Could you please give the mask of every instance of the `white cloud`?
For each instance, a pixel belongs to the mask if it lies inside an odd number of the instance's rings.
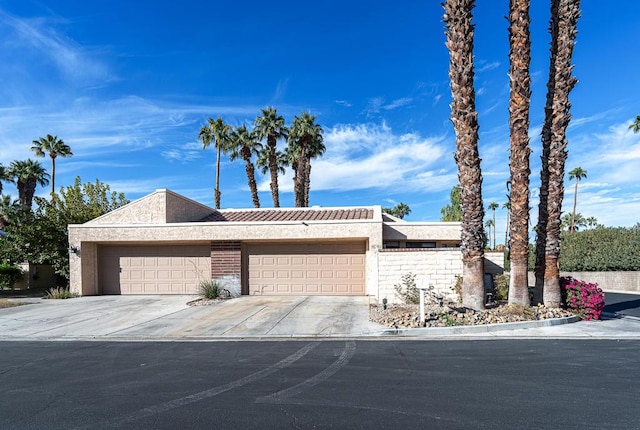
[[[411,103],[413,99],[409,97],[404,97],[392,101],[391,103],[385,105],[381,107],[386,110],[393,110],[407,105]]]

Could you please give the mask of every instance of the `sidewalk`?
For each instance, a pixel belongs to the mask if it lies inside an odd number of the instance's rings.
[[[607,314],[602,321],[577,321],[576,317],[560,319],[476,326],[464,326],[395,330],[369,321],[369,297],[287,296],[245,296],[209,306],[187,306],[194,296],[94,296],[65,300],[24,299],[32,304],[0,310],[0,340],[47,340],[157,341],[255,340],[315,338],[394,339],[432,340],[441,339],[628,339],[640,340],[640,319],[632,317],[617,318],[614,314]]]

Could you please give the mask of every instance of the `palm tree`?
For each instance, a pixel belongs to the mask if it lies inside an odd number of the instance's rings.
[[[567,213],[567,214],[563,215],[561,219],[561,230],[569,233],[581,231],[582,228],[587,227],[588,223],[586,218],[580,213],[576,213],[575,215]],[[573,232],[572,229],[572,221],[573,223]]]
[[[208,118],[206,124],[201,127],[197,138],[202,142],[204,151],[215,140],[216,154],[216,164],[215,187],[214,192],[215,208],[220,210],[220,204],[221,194],[219,186],[221,153],[226,151],[229,140],[229,132],[231,131],[231,127],[225,123],[221,117],[219,117],[215,120]]]
[[[484,255],[485,235],[483,223],[484,213],[482,198],[482,179],[478,149],[478,124],[475,100],[473,53],[474,29],[472,22],[472,12],[475,0],[447,0],[443,3],[446,34],[446,44],[450,55],[449,76],[452,93],[451,118],[456,136],[456,147],[455,158],[458,168],[462,214],[461,235],[461,248],[463,263],[462,305],[474,309],[484,309]]]
[[[261,110],[261,115],[256,118],[254,124],[254,129],[259,140],[266,139],[267,143],[265,150],[268,157],[268,167],[271,177],[271,189],[274,207],[280,207],[279,198],[278,173],[281,169],[278,163],[277,141],[282,138],[286,138],[288,131],[283,117],[277,114],[277,109],[272,107],[268,107]]]
[[[271,152],[269,148],[263,146],[262,150],[258,153],[258,157],[256,161],[256,166],[260,169],[261,173],[265,174],[270,171],[271,162],[270,160],[272,156]],[[285,174],[286,170],[285,168],[288,164],[290,160],[290,155],[276,149],[275,156],[276,160],[277,172],[279,174]]]
[[[492,249],[495,250],[496,248],[496,223],[495,212],[498,207],[499,209],[499,204],[496,202],[491,202],[488,207],[488,209],[492,211],[492,216],[493,236],[493,244]]]
[[[575,221],[577,201],[578,185],[579,181],[587,177],[587,171],[580,167],[576,167],[569,172],[569,180],[575,179],[574,200],[571,226],[570,231],[573,232],[575,227]]]
[[[396,217],[400,219],[405,219],[403,218],[412,212],[408,204],[401,202],[397,204],[392,208],[388,207],[382,208],[382,212],[389,214]]]
[[[509,303],[526,305],[530,304],[528,289],[529,215],[529,182],[530,172],[529,121],[530,99],[531,94],[530,63],[531,59],[530,22],[530,0],[510,0],[509,13],[509,39],[510,49],[509,53],[510,71],[509,125],[510,131],[510,191],[509,196],[510,208],[511,232],[509,248],[510,270],[510,281],[508,297]]]
[[[635,133],[636,133],[640,132],[640,115],[637,115],[635,121],[628,127]]]
[[[567,155],[566,130],[571,118],[570,109],[569,94],[578,80],[572,75],[573,69],[571,62],[577,31],[576,27],[580,12],[580,0],[551,0],[551,55],[547,95],[545,109],[545,119],[542,131],[542,159],[540,199],[536,243],[536,291],[534,299],[538,303],[541,297],[547,307],[558,307],[561,303],[561,295],[559,277],[560,235],[562,210],[561,205],[564,195],[564,168]]]
[[[9,195],[0,195],[0,230],[4,229],[8,225],[13,221],[14,214],[18,206],[16,201],[13,201]]]
[[[3,181],[10,182],[11,182],[11,178],[10,176],[7,168],[1,164],[0,165],[0,195],[2,194],[3,188]]]
[[[492,227],[495,235],[495,226],[494,221],[490,219],[486,221],[485,226],[487,228],[486,232],[487,238],[488,236],[486,248],[487,246],[487,248],[491,246],[492,232],[491,233]]]
[[[589,216],[585,220],[590,230],[596,227],[597,225],[597,218],[596,218],[593,216]]]
[[[306,112],[302,112],[301,117],[295,116],[287,137],[288,142],[287,155],[290,157],[289,162],[293,168],[294,172],[294,185],[295,207],[308,207],[310,182],[311,159],[323,155],[326,149],[323,143],[323,130],[321,126],[315,123],[316,117]]]
[[[245,125],[241,125],[231,132],[230,137],[230,160],[233,161],[239,158],[245,161],[245,169],[253,202],[255,208],[259,208],[260,204],[255,176],[255,169],[251,159],[255,155],[257,156],[262,148],[256,137],[254,132],[249,130]]]
[[[13,161],[10,165],[8,171],[9,176],[12,177],[17,186],[20,204],[24,207],[31,208],[35,191],[37,185],[44,186],[49,185],[49,175],[40,163],[33,160],[29,159],[22,161]]]
[[[55,161],[58,156],[63,158],[73,156],[73,154],[69,145],[65,144],[63,140],[49,134],[44,137],[41,137],[37,140],[33,140],[31,150],[35,152],[36,157],[44,157],[47,152],[51,160],[52,169],[51,174],[51,192],[52,202],[55,191]]]

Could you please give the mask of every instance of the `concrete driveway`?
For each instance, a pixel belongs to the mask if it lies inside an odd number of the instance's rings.
[[[187,303],[198,298],[193,296],[95,296],[63,300],[32,299],[32,304],[0,310],[0,340],[62,340],[85,339],[120,340],[181,340],[215,338],[322,337],[359,336],[383,332],[385,327],[368,321],[369,297],[285,296],[245,296],[205,306],[188,306]]]

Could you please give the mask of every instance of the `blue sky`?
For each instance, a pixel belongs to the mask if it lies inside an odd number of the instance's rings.
[[[230,125],[251,124],[262,107],[275,106],[288,123],[303,110],[316,115],[325,132],[326,155],[312,164],[311,205],[332,206],[406,203],[413,209],[408,221],[437,221],[457,178],[454,133],[449,118],[448,62],[440,1],[302,2],[223,2],[150,0],[97,2],[70,0],[0,1],[0,164],[31,157],[31,140],[54,133],[72,147],[74,157],[58,160],[56,185],[70,185],[78,174],[85,183],[97,178],[134,200],[159,188],[167,188],[213,206],[214,150],[203,151],[196,135],[207,117],[223,117]],[[571,94],[573,120],[568,131],[569,147],[567,171],[579,165],[589,173],[579,186],[578,211],[608,226],[631,226],[640,220],[640,138],[626,129],[640,111],[640,90],[635,80],[640,64],[636,51],[640,35],[640,22],[632,0],[619,0],[613,8],[606,1],[583,1],[574,61],[579,83]],[[504,203],[508,176],[508,63],[507,2],[479,0],[475,10],[476,38],[475,45],[477,104],[479,115],[484,201]],[[549,2],[532,2],[532,104],[531,108],[532,214],[536,219],[540,161],[540,136],[549,60]],[[243,164],[224,159],[221,171],[222,208],[251,207]],[[282,206],[293,206],[291,173],[280,178]],[[267,177],[260,177],[261,201],[264,207],[272,205]],[[564,211],[571,211],[574,187],[567,181]],[[505,211],[497,213],[498,243],[504,235]],[[16,195],[15,188],[7,184],[4,191]],[[48,170],[51,161],[40,159]]]

